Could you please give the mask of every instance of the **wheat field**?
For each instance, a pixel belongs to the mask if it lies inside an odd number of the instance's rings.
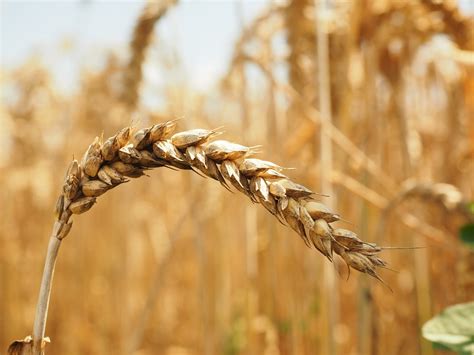
[[[181,80],[179,55],[163,43],[160,31],[171,26],[167,20],[183,3],[171,0],[142,2],[123,54],[111,47],[93,54],[101,65],[81,70],[75,90],[66,93],[55,83],[53,71],[39,56],[30,57],[12,67],[2,66],[0,120],[0,349],[15,354],[44,354],[227,355],[344,354],[355,355],[400,354],[439,355],[448,353],[434,348],[420,333],[424,323],[447,306],[474,300],[474,250],[460,240],[459,229],[474,220],[474,18],[453,1],[415,0],[371,0],[314,2],[309,0],[268,1],[256,17],[246,18],[237,0],[234,5],[242,26],[232,45],[232,53],[216,85],[204,93]],[[172,79],[152,84],[152,68]],[[147,106],[149,99],[163,103],[158,110]],[[193,6],[220,6],[207,1]]]

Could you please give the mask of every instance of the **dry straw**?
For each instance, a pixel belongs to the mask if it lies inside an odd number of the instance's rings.
[[[232,187],[246,195],[253,202],[261,204],[282,223],[288,225],[298,233],[308,247],[314,247],[332,262],[334,253],[340,256],[349,267],[370,275],[382,281],[376,271],[378,267],[385,267],[386,263],[377,256],[383,248],[360,240],[354,232],[344,229],[331,227],[331,223],[338,221],[340,217],[314,198],[315,193],[303,186],[294,182],[282,172],[286,169],[271,162],[250,157],[257,149],[221,140],[209,141],[220,133],[216,130],[196,129],[173,134],[176,126],[176,121],[168,121],[135,132],[129,127],[123,129],[115,135],[102,142],[96,137],[85,153],[81,162],[73,160],[68,168],[61,193],[56,204],[56,218],[50,240],[35,318],[33,337],[12,344],[15,349],[23,348],[23,355],[33,347],[33,354],[41,354],[45,343],[45,327],[54,266],[61,241],[68,235],[72,226],[71,217],[75,214],[81,214],[91,209],[99,196],[131,179],[143,176],[147,170],[159,167],[166,167],[176,170],[192,170],[204,177],[209,177],[218,181],[229,191]]]

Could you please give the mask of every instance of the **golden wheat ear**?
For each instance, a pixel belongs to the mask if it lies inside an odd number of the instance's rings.
[[[383,248],[364,242],[352,231],[332,227],[331,223],[341,220],[339,216],[322,203],[314,200],[314,192],[281,173],[285,168],[272,162],[249,157],[255,150],[255,146],[249,147],[224,140],[211,140],[219,133],[217,129],[210,130],[200,128],[175,133],[176,119],[134,131],[128,126],[103,142],[98,137],[93,141],[86,151],[80,163],[74,160],[68,169],[56,209],[58,238],[63,238],[69,233],[71,226],[69,220],[72,215],[84,213],[91,209],[99,196],[131,179],[143,176],[146,170],[164,166],[177,170],[191,170],[203,177],[208,177],[218,181],[221,185],[230,190],[230,186],[243,193],[254,202],[259,203],[280,221],[295,230],[308,247],[314,247],[332,262],[334,253],[342,257],[349,267],[380,279],[375,270],[387,264],[376,256]]]

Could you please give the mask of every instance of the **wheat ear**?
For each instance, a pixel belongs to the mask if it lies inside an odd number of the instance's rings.
[[[154,27],[155,25],[178,0],[165,0],[163,1],[151,1],[146,4],[142,10],[139,17],[136,22],[130,44],[130,51],[131,55],[128,64],[123,73],[123,88],[122,99],[131,109],[135,108],[139,95],[139,87],[142,81],[142,67],[146,54],[147,49],[151,41]]]
[[[45,327],[54,266],[60,244],[70,231],[72,226],[72,215],[87,212],[95,203],[99,196],[125,182],[144,175],[146,170],[161,167],[168,167],[173,169],[192,170],[202,176],[214,179],[229,190],[231,186],[248,196],[252,202],[260,203],[282,223],[288,225],[298,233],[308,247],[313,246],[332,262],[334,252],[341,257],[349,267],[370,275],[382,281],[375,270],[379,267],[385,267],[386,263],[377,256],[383,248],[360,240],[355,233],[345,229],[333,228],[330,223],[340,220],[339,216],[331,211],[323,204],[314,200],[315,193],[303,186],[294,182],[283,173],[284,168],[268,161],[250,158],[256,149],[222,140],[209,141],[220,133],[215,130],[196,129],[173,134],[176,126],[176,121],[167,121],[135,132],[129,127],[123,129],[115,135],[102,142],[97,137],[86,151],[81,162],[73,160],[68,168],[61,193],[56,204],[56,219],[51,237],[38,301],[33,333],[34,354],[41,354],[44,343]],[[31,342],[22,342],[28,346]]]

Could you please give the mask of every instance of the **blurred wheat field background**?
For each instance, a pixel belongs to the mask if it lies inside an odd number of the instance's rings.
[[[384,354],[443,354],[420,336],[423,323],[449,305],[474,300],[474,253],[458,237],[459,228],[474,219],[466,207],[474,197],[474,18],[454,1],[416,0],[330,1],[290,0],[252,3],[240,1],[226,3],[165,1],[137,2],[138,13],[129,29],[129,38],[119,50],[106,45],[90,53],[89,61],[76,73],[64,71],[58,81],[57,68],[44,57],[66,61],[75,38],[62,42],[57,52],[32,56],[13,66],[2,63],[0,133],[0,349],[31,331],[54,207],[71,157],[79,158],[96,135],[108,137],[129,124],[141,127],[180,117],[179,129],[224,127],[226,139],[252,146],[262,144],[260,157],[294,169],[287,173],[296,181],[330,196],[320,198],[344,218],[336,225],[356,231],[363,240],[387,246],[424,248],[384,250],[383,257],[394,271],[384,270],[380,275],[393,291],[357,272],[349,274],[341,259],[332,264],[305,245],[295,233],[239,194],[226,191],[214,181],[186,172],[159,169],[103,195],[91,212],[75,218],[74,228],[65,240],[57,262],[46,331],[51,340],[46,354],[164,354],[169,355],[232,354],[332,354],[369,355]],[[196,48],[196,60],[203,65],[194,73],[184,69],[191,60],[162,38],[181,28],[178,12],[186,6],[200,9],[192,19],[212,8],[229,8],[238,28],[225,61],[211,57],[222,53],[210,47]],[[2,33],[2,43],[8,35],[21,41],[19,33]],[[223,73],[209,73],[223,61]],[[193,30],[197,39],[203,35],[198,25]],[[93,3],[78,2],[84,12]],[[39,5],[47,9],[58,3],[46,2]],[[10,15],[3,3],[2,20]],[[113,19],[103,16],[103,26]]]

